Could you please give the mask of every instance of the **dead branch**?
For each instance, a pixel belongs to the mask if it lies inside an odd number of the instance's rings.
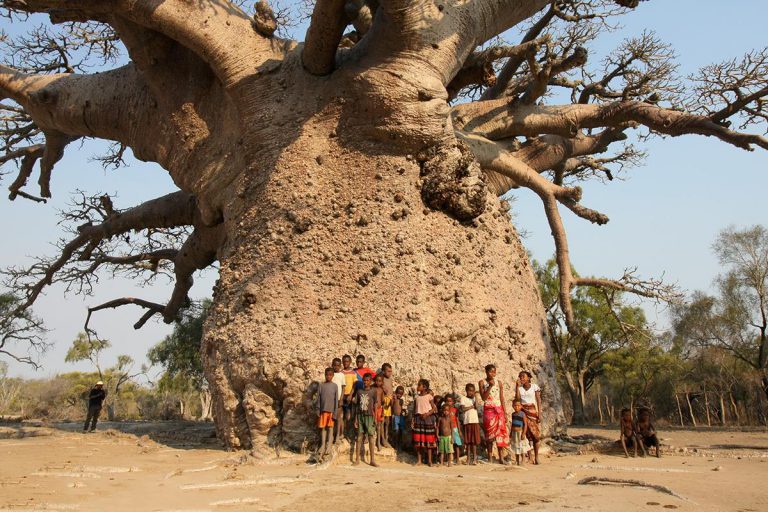
[[[115,299],[94,307],[89,307],[84,326],[85,333],[95,334],[94,330],[90,328],[90,322],[92,313],[106,309],[113,309],[125,305],[137,305],[148,310],[134,325],[134,329],[140,329],[155,313],[162,313],[165,307],[161,304],[156,303],[132,297],[123,297],[125,298]]]
[[[616,484],[620,486],[641,487],[648,488],[683,500],[684,498],[665,486],[655,484],[651,484],[637,480],[631,479],[621,479],[605,477],[597,477],[593,476],[582,479],[577,483],[580,485],[611,485]]]

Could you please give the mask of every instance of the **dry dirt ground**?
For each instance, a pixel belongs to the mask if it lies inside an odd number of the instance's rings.
[[[549,453],[539,465],[518,469],[486,464],[448,468],[417,468],[404,461],[383,460],[380,468],[350,466],[346,455],[339,455],[333,463],[322,465],[308,464],[306,456],[282,453],[280,457],[258,463],[244,454],[222,451],[210,436],[211,425],[187,423],[102,424],[98,433],[82,435],[74,424],[45,427],[30,425],[0,425],[0,510],[123,511],[265,511],[342,510],[350,507],[389,511],[496,510],[606,510],[623,512],[674,509],[682,511],[768,511],[768,432],[666,430],[659,432],[666,447],[661,458],[625,458],[618,452],[605,453],[608,441],[617,438],[613,429],[570,429],[569,434],[578,439],[597,439],[596,443],[585,445],[562,444],[558,447],[571,453]],[[657,489],[619,484],[596,485],[583,483],[588,477],[604,477],[662,486]]]

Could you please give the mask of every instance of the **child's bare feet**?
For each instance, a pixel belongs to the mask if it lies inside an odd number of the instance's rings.
[[[379,464],[374,461],[371,461],[370,464],[370,466],[375,467],[379,467]]]
[[[352,464],[355,466],[359,465],[360,463],[360,461],[359,460],[355,460]]]

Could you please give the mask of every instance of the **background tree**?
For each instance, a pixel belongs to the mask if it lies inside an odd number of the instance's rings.
[[[753,226],[741,230],[731,227],[721,231],[713,245],[713,249],[725,271],[715,279],[717,294],[712,296],[701,292],[694,293],[690,302],[673,310],[674,330],[676,336],[689,343],[724,350],[753,369],[763,395],[768,399],[768,230],[762,226]]]
[[[768,148],[768,139],[749,130],[766,119],[766,50],[708,68],[685,83],[676,76],[672,51],[651,33],[629,40],[602,64],[591,65],[586,48],[612,17],[630,12],[639,0],[476,0],[461,2],[319,0],[313,7],[304,45],[276,35],[276,16],[263,1],[251,16],[231,2],[47,0],[3,0],[13,20],[27,13],[47,13],[68,37],[31,36],[31,45],[44,40],[47,59],[20,58],[0,68],[6,160],[20,162],[10,196],[41,200],[50,196],[50,175],[70,143],[88,136],[114,141],[117,149],[106,159],[117,164],[125,147],[140,159],[160,163],[180,190],[129,209],[118,209],[108,197],[85,198],[67,215],[73,237],[60,243],[60,253],[27,269],[8,269],[7,284],[24,299],[15,312],[30,308],[46,285],[59,281],[88,289],[97,270],[114,267],[130,273],[172,272],[177,284],[165,305],[127,296],[90,309],[135,305],[144,309],[136,328],[157,314],[170,324],[187,303],[194,272],[219,261],[220,275],[202,337],[203,366],[212,391],[217,431],[227,446],[263,448],[266,442],[298,447],[312,434],[312,405],[305,390],[334,354],[363,351],[375,359],[400,360],[398,373],[405,382],[419,378],[429,360],[437,389],[477,377],[472,370],[494,360],[503,376],[530,368],[545,391],[547,431],[562,419],[542,307],[527,257],[497,195],[519,186],[539,195],[554,238],[559,278],[558,298],[568,333],[579,333],[570,294],[578,286],[599,286],[621,291],[643,291],[633,279],[587,280],[572,274],[560,207],[599,225],[609,218],[582,205],[580,179],[605,178],[639,158],[640,152],[624,142],[629,131],[646,127],[653,135],[707,135],[744,149]],[[86,75],[89,49],[102,48],[102,60],[113,46],[127,52],[129,64]],[[518,43],[488,47],[496,36],[525,22],[528,30]],[[39,163],[39,194],[30,194],[25,185]],[[461,369],[449,364],[463,357]]]
[[[90,361],[98,373],[98,380],[104,381],[104,388],[107,392],[107,397],[104,404],[106,408],[109,422],[116,418],[116,408],[123,397],[122,394],[126,386],[136,377],[146,373],[146,368],[142,367],[139,372],[133,373],[134,360],[129,355],[118,355],[113,366],[103,369],[100,360],[101,352],[110,347],[109,341],[91,337],[84,333],[80,333],[73,342],[65,357],[66,362]],[[95,382],[91,382],[82,394],[82,398],[86,401],[88,393]]]
[[[588,421],[585,411],[587,393],[597,378],[605,372],[608,359],[636,359],[641,352],[640,347],[647,347],[653,336],[641,308],[624,304],[623,293],[598,287],[582,287],[573,294],[572,303],[573,312],[579,326],[578,330],[567,330],[563,311],[558,300],[559,287],[557,265],[553,258],[543,265],[533,262],[534,268],[547,314],[547,324],[559,375],[571,400],[573,424],[584,424]],[[634,396],[639,396],[647,390],[652,372],[643,365],[634,365],[634,361],[624,361],[645,378],[643,390],[633,390]],[[666,287],[669,293],[673,292],[672,288]],[[575,269],[572,274],[578,278]],[[614,361],[612,367],[619,367]]]
[[[203,332],[203,326],[211,301],[205,301],[198,307],[186,309],[182,317],[174,326],[173,332],[162,341],[150,349],[147,356],[152,365],[160,365],[166,370],[157,385],[164,390],[176,390],[186,395],[192,390],[199,392],[201,405],[200,419],[211,419],[211,394],[204,376],[203,368],[200,354]]]

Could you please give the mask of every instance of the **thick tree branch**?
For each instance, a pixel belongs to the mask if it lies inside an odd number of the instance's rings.
[[[491,170],[508,177],[518,186],[531,189],[544,200],[551,198],[560,202],[579,216],[594,223],[601,224],[607,223],[608,219],[605,215],[581,206],[578,202],[581,198],[582,190],[578,187],[564,187],[554,184],[525,163],[496,143],[473,134],[465,134],[457,131],[457,137],[468,145],[483,168]]]
[[[317,0],[312,15],[310,25],[307,31],[305,42],[302,52],[302,61],[305,68],[314,75],[326,75],[333,71],[335,64],[335,55],[347,24],[345,9],[346,0]]]
[[[465,131],[480,134],[492,140],[512,136],[534,136],[546,133],[572,137],[582,128],[614,127],[634,123],[643,125],[658,133],[673,136],[696,134],[715,137],[737,147],[751,151],[753,145],[768,150],[768,139],[759,135],[736,132],[714,122],[707,117],[664,108],[638,101],[622,101],[600,105],[531,106],[519,105],[509,100],[499,99],[460,105],[453,108],[454,126]]]
[[[65,0],[5,0],[6,6],[26,12],[51,14],[53,21],[85,21],[89,20],[108,21],[110,16],[119,15],[133,22],[163,34],[193,51],[208,64],[226,87],[233,86],[252,74],[267,60],[281,51],[278,45],[273,45],[271,40],[260,35],[254,28],[250,17],[228,0],[214,0],[206,2],[190,2],[181,0]]]

